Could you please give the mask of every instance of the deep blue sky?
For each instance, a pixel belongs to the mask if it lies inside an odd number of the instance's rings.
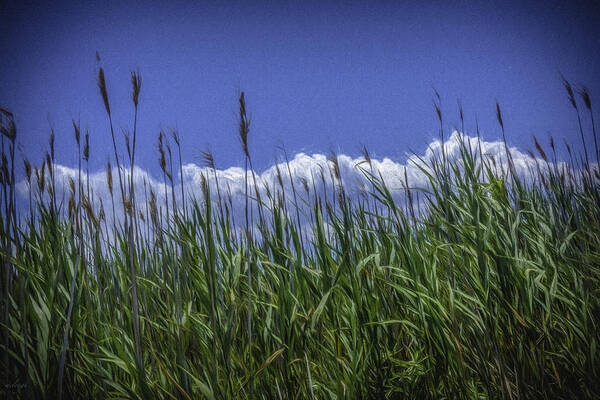
[[[258,168],[268,167],[277,151],[274,147],[284,143],[289,152],[326,152],[332,147],[342,153],[357,155],[360,144],[365,144],[375,156],[402,159],[409,150],[421,151],[437,134],[437,122],[432,103],[434,86],[441,94],[447,129],[458,121],[456,99],[461,98],[466,114],[468,132],[472,133],[476,114],[485,139],[494,140],[501,136],[495,119],[495,100],[501,102],[509,143],[524,148],[532,147],[531,133],[547,141],[548,131],[561,143],[563,139],[578,145],[577,120],[567,100],[559,78],[559,70],[571,81],[588,85],[595,105],[600,97],[600,12],[585,3],[559,2],[365,2],[190,2],[180,1],[150,2],[38,2],[0,0],[0,104],[15,114],[21,149],[38,165],[47,147],[50,120],[57,133],[56,150],[59,163],[76,165],[72,117],[91,130],[91,169],[103,168],[112,150],[106,116],[96,84],[96,50],[100,53],[107,78],[116,127],[131,128],[133,112],[130,96],[130,70],[139,69],[143,77],[140,100],[138,161],[144,167],[157,173],[157,135],[160,128],[178,127],[184,144],[183,162],[197,162],[201,151],[210,145],[220,168],[243,163],[237,133],[237,96],[240,89],[245,91],[251,117],[250,148]]]

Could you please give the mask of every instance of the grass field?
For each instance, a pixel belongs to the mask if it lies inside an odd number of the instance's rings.
[[[160,136],[160,160],[166,197],[148,190],[146,198],[136,197],[130,173],[135,163],[137,110],[141,79],[132,73],[133,134],[125,149],[117,148],[103,70],[97,80],[113,136],[114,152],[106,175],[112,204],[99,204],[89,189],[87,167],[90,151],[86,135],[74,123],[74,150],[79,154],[78,177],[70,181],[64,200],[58,195],[52,139],[47,157],[36,167],[24,161],[29,198],[25,201],[17,195],[15,142],[17,131],[10,113],[2,109],[1,270],[1,307],[2,391],[7,398],[189,399],[204,398],[302,399],[461,398],[597,398],[600,394],[600,196],[596,132],[579,131],[586,152],[559,163],[553,143],[545,150],[536,140],[538,158],[527,179],[518,176],[512,159],[497,160],[482,155],[479,147],[463,141],[459,158],[442,156],[417,163],[429,181],[428,188],[405,188],[405,201],[395,201],[390,189],[372,167],[367,150],[361,168],[369,183],[366,197],[351,199],[342,182],[335,154],[327,162],[336,185],[329,194],[315,191],[315,182],[296,182],[291,191],[283,184],[258,191],[248,139],[251,134],[243,92],[239,99],[239,135],[247,173],[243,220],[232,221],[233,210],[224,187],[210,184],[216,176],[202,178],[202,198],[175,197],[176,181],[181,172],[180,137]],[[593,112],[588,92],[578,93],[564,81],[576,117]],[[204,159],[214,173],[213,155],[205,152]],[[497,109],[498,122],[504,134],[501,110]],[[443,140],[442,115],[437,108]],[[299,209],[310,211],[301,218]]]

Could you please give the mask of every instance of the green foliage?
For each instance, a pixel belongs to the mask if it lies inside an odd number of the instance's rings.
[[[494,174],[493,165],[463,143],[460,158],[419,164],[430,180],[430,189],[421,192],[424,206],[420,212],[414,212],[415,203],[396,204],[382,178],[363,170],[373,189],[368,202],[350,202],[340,186],[337,204],[313,194],[303,199],[312,211],[305,225],[277,192],[264,201],[265,219],[253,224],[258,235],[242,235],[231,220],[227,202],[212,203],[207,183],[204,202],[190,201],[183,210],[172,201],[170,215],[141,220],[133,198],[127,225],[112,224],[77,205],[70,214],[38,196],[22,230],[2,216],[3,304],[2,341],[5,394],[19,398],[54,398],[61,382],[65,398],[149,398],[158,399],[285,398],[289,399],[424,398],[596,398],[600,393],[600,216],[598,184],[590,166],[568,173],[554,165],[538,169],[530,185],[520,181],[511,173]],[[139,323],[140,349],[136,345],[135,325]],[[59,372],[64,350],[64,378]],[[10,383],[24,384],[17,391]]]

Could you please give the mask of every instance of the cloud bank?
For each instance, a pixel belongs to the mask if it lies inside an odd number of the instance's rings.
[[[406,189],[426,189],[430,186],[428,178],[419,165],[427,170],[433,160],[441,158],[443,149],[447,158],[453,160],[460,160],[461,142],[474,152],[492,160],[498,174],[508,170],[507,156],[504,143],[500,141],[484,141],[455,131],[443,144],[440,140],[433,140],[421,155],[415,154],[409,156],[404,163],[387,158],[366,160],[365,156],[351,157],[343,154],[335,155],[297,153],[287,164],[285,160],[275,163],[262,172],[254,171],[261,201],[268,203],[268,193],[275,197],[284,195],[288,205],[294,205],[293,190],[297,193],[298,202],[303,212],[307,211],[302,200],[318,196],[332,201],[341,182],[347,195],[353,202],[366,198],[372,187],[365,174],[370,172],[384,180],[396,202],[405,201]],[[151,190],[155,195],[158,205],[163,205],[159,212],[164,215],[166,211],[165,198],[172,208],[173,197],[179,207],[182,203],[182,184],[186,201],[203,198],[202,179],[209,183],[213,205],[218,202],[217,180],[221,197],[230,209],[235,223],[243,221],[245,198],[245,172],[243,168],[235,167],[214,170],[190,162],[182,166],[182,175],[175,166],[174,177],[176,182],[172,187],[169,181],[165,184],[163,177],[152,176],[137,165],[133,170],[136,197],[139,210],[148,221],[148,202]],[[107,171],[99,171],[89,174],[89,191],[94,207],[98,213],[101,203],[108,220],[112,215],[112,201],[107,183]],[[530,181],[536,168],[546,168],[546,163],[541,159],[512,147],[508,149],[512,156],[516,172],[524,181]],[[58,200],[65,206],[70,195],[69,180],[78,181],[78,169],[56,164],[54,169]],[[123,213],[117,172],[112,168],[115,211],[117,217]],[[29,197],[29,186],[25,180],[18,184],[19,195],[23,201]],[[250,172],[248,178],[249,195],[256,198],[253,178]],[[81,178],[85,194],[88,190],[88,183],[83,170]],[[39,191],[32,177],[32,194],[39,197]],[[337,159],[338,176],[333,159]],[[129,169],[123,174],[129,177]]]

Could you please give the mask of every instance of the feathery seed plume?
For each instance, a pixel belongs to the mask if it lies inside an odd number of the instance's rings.
[[[98,80],[98,84],[105,107],[106,111],[110,117],[111,113],[108,96],[106,85],[105,77],[103,68],[100,68],[99,71]]]
[[[548,161],[547,157],[543,149],[535,136],[534,135],[534,140],[535,146],[538,151],[542,157],[544,161]]]
[[[246,157],[249,157],[248,142],[247,140],[249,131],[249,126],[250,122],[247,118],[245,104],[244,93],[242,90],[239,100],[239,110],[240,120],[239,133],[244,153],[245,153]]]
[[[496,102],[496,109],[497,119],[502,129],[504,129],[503,121],[499,104],[500,103]]]
[[[83,152],[83,159],[87,162],[89,159],[89,133],[86,129],[85,138],[85,142]]]
[[[110,159],[108,159],[107,166],[107,171],[106,169],[107,177],[107,183],[111,197],[113,194],[113,185],[112,170],[111,166]]]
[[[561,79],[564,87],[567,92],[569,100],[574,109],[577,109],[577,106],[574,94],[574,92],[571,85],[569,81],[567,81],[565,77],[561,74]]]
[[[78,145],[80,144],[80,129],[79,124],[72,120],[72,122],[74,129],[77,146]]]
[[[138,70],[135,72],[131,72],[132,92],[132,100],[136,108],[138,105],[139,95],[141,87],[141,76]]]
[[[23,160],[26,173],[26,178],[28,183],[30,184],[31,180],[32,169],[31,166],[30,162],[26,159]]]

